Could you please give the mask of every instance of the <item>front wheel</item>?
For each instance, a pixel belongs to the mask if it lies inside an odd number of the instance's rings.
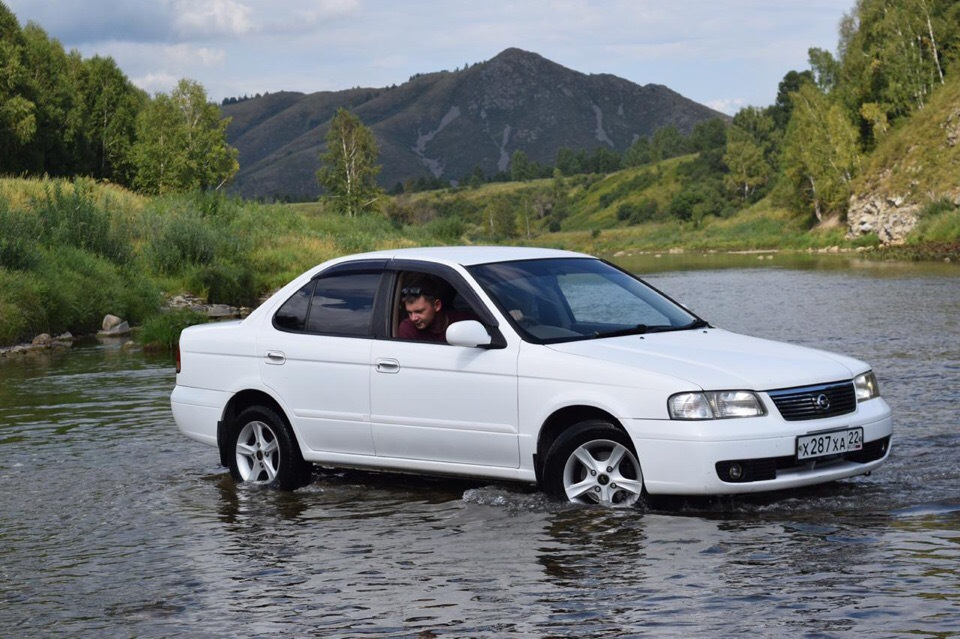
[[[544,465],[543,482],[545,491],[552,496],[573,502],[614,506],[633,506],[639,501],[643,493],[643,476],[631,442],[626,433],[604,420],[589,420],[572,426],[561,434],[549,449]]]
[[[293,490],[309,482],[312,466],[304,461],[300,451],[286,423],[274,411],[262,406],[246,408],[236,419],[229,444],[230,458],[230,471],[235,480],[247,483],[270,485],[283,490]]]

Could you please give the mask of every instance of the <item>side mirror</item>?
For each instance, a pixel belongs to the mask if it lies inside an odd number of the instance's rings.
[[[479,322],[475,320],[463,320],[449,325],[445,333],[447,344],[474,348],[479,347],[489,347],[492,343],[492,339],[486,328]]]

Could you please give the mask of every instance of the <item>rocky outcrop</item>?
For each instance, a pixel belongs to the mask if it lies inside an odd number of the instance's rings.
[[[946,143],[948,147],[954,147],[960,144],[960,107],[951,113],[944,124],[942,125],[946,133]]]
[[[903,197],[885,197],[874,195],[853,195],[850,201],[847,217],[849,230],[847,234],[848,239],[872,233],[876,234],[883,244],[901,244],[907,235],[916,225],[921,207],[915,203],[906,201]]]

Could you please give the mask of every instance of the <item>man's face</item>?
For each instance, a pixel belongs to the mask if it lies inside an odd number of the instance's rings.
[[[432,324],[441,306],[441,302],[439,299],[429,302],[422,296],[415,300],[405,303],[405,309],[410,320],[418,330],[427,330]]]

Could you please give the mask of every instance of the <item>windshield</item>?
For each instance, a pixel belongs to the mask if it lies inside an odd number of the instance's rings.
[[[548,343],[685,329],[706,326],[704,322],[638,279],[600,260],[589,258],[561,258],[497,263],[474,266],[469,269],[481,286],[494,301],[525,340],[537,343]]]

